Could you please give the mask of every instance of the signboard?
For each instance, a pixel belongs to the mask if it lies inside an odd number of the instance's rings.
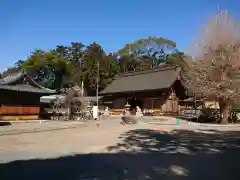
[[[98,119],[98,106],[93,106],[93,117],[94,119]]]

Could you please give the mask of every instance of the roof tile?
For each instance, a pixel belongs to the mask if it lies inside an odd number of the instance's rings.
[[[8,76],[4,78],[0,79],[0,89],[16,91],[28,92],[39,93],[49,94],[57,92],[54,90],[48,89],[38,84],[28,76],[25,72],[21,71],[17,72],[19,73],[15,73]],[[28,83],[24,83],[24,79],[27,79]]]
[[[120,76],[118,76],[99,94],[107,94],[125,92],[133,92],[147,90],[156,90],[161,89],[168,88],[176,81],[178,76],[180,72],[180,68],[176,67],[172,67],[168,66],[167,68],[160,68],[148,71],[124,74]]]

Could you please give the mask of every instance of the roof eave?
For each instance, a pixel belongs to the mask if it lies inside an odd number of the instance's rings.
[[[122,94],[129,94],[137,92],[138,93],[145,92],[158,91],[165,90],[171,88],[171,85],[170,87],[166,87],[158,89],[147,89],[139,90],[129,91],[115,92],[111,92],[103,93],[105,92],[100,92],[99,95],[107,95]]]

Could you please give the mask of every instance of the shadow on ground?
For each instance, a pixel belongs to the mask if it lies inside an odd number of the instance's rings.
[[[10,126],[12,124],[9,122],[0,122],[0,126]]]
[[[121,135],[122,142],[114,146],[108,147],[108,153],[90,154],[81,154],[65,157],[61,157],[57,159],[47,159],[41,160],[36,159],[23,161],[17,161],[4,164],[0,164],[0,180],[24,179],[45,180],[51,179],[66,180],[121,180],[125,179],[132,180],[157,179],[156,180],[169,179],[173,180],[178,179],[200,180],[204,179],[215,180],[240,180],[239,166],[240,144],[240,132],[221,132],[212,130],[205,132],[196,132],[184,130],[176,130],[169,133],[150,130],[133,130]]]

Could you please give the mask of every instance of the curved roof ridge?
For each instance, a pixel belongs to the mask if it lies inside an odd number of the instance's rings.
[[[23,70],[19,70],[19,72],[14,73],[10,74],[7,76],[1,79],[0,80],[0,85],[7,85],[5,86],[9,87],[15,84],[16,84],[17,81],[21,80],[21,78],[27,78],[27,79],[30,83],[31,84],[36,87],[50,93],[55,93],[56,91],[57,90],[53,90],[45,87],[39,84],[34,80]],[[19,84],[18,82],[17,84]]]
[[[163,65],[156,68],[151,69],[143,71],[139,70],[139,71],[132,72],[122,73],[117,75],[116,78],[120,78],[125,77],[138,75],[152,73],[160,71],[173,70],[178,68],[178,66],[174,65],[170,65],[166,64],[168,65]]]
[[[27,75],[26,76],[28,79],[30,81],[36,86],[39,88],[53,93],[57,91],[55,90],[53,90],[45,87],[39,84],[34,80]]]
[[[26,73],[22,70],[19,70],[19,72],[17,72],[10,74],[7,76],[1,79],[0,80],[0,84],[3,84],[8,85],[18,80],[23,77]]]

